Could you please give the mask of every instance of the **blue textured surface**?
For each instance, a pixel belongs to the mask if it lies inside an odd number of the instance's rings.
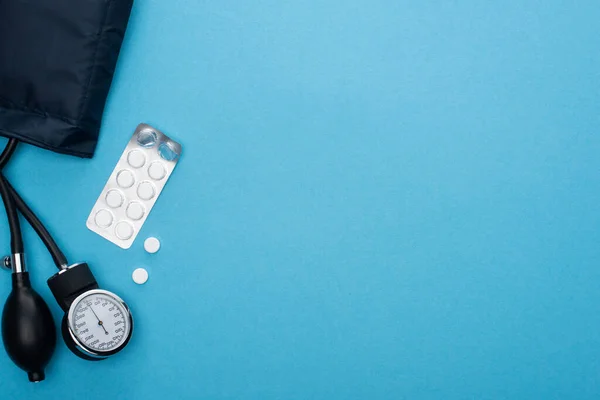
[[[6,172],[51,228],[73,261],[88,260],[103,286],[122,295],[132,306],[138,327],[128,350],[102,364],[79,361],[61,344],[42,384],[32,386],[4,355],[0,355],[0,397],[4,399],[51,400],[165,399],[598,399],[600,395],[600,205],[600,46],[598,1],[515,1],[257,1],[137,0],[106,115],[97,157],[82,161],[23,146]],[[132,249],[125,252],[85,229],[85,219],[135,126],[145,120],[182,141],[186,153]],[[51,260],[30,230],[26,231],[30,265],[40,292],[50,301],[45,279],[54,272]],[[162,238],[163,248],[156,256],[144,254],[141,240],[151,234]],[[147,267],[151,278],[145,286],[135,286],[130,277],[134,267]],[[8,294],[9,275],[0,275],[0,299]],[[2,215],[0,244],[8,251],[8,232]]]

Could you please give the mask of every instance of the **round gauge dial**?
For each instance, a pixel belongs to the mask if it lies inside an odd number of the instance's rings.
[[[102,290],[91,290],[80,295],[71,305],[68,316],[69,329],[76,343],[85,350],[97,354],[115,353],[126,344],[132,331],[132,319],[128,308],[120,298],[112,293]]]

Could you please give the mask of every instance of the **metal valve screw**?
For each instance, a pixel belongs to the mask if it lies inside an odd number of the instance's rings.
[[[3,259],[2,267],[7,270],[12,271],[12,261],[11,256],[5,256]]]

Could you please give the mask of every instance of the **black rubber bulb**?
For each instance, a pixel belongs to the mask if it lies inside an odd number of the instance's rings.
[[[2,337],[6,351],[15,364],[28,373],[30,382],[39,382],[45,379],[44,370],[53,355],[56,345],[56,332],[53,318],[50,309],[43,299],[31,286],[28,272],[12,273],[12,290],[7,299],[2,316]]]

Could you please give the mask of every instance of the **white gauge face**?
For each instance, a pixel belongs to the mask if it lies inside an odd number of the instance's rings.
[[[116,350],[125,343],[131,331],[131,321],[129,312],[120,299],[109,292],[98,290],[93,290],[79,297],[69,310],[69,323],[71,330],[78,342],[94,352],[111,352]]]

